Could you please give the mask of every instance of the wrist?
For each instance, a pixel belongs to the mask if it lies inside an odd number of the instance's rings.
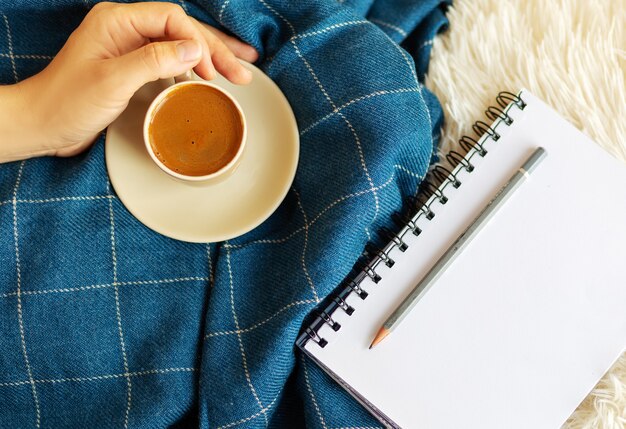
[[[32,92],[32,81],[28,79],[17,84],[0,86],[0,163],[25,159],[38,156],[53,155],[55,151],[46,142],[40,118],[38,117],[36,101]]]

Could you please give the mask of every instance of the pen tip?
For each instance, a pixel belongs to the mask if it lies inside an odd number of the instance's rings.
[[[371,344],[370,343],[369,349],[371,349],[378,344],[386,337],[390,334],[390,330],[384,327],[380,327],[382,328],[379,330]]]

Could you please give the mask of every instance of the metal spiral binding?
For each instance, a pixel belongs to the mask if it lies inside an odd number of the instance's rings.
[[[451,170],[441,165],[438,164],[433,167],[432,172],[433,177],[440,183],[443,183],[446,179],[451,179],[452,186],[455,188],[459,188],[462,183]],[[463,143],[460,144],[463,145]]]
[[[382,280],[382,277],[376,273],[375,269],[370,265],[372,264],[365,264],[362,269],[363,273],[365,274],[372,279],[373,282],[377,284],[378,283]]]
[[[424,215],[427,220],[431,220],[435,217],[435,213],[432,211],[431,206],[428,202],[431,195],[427,193],[431,190],[427,187],[425,185],[423,189],[422,187],[422,192],[418,193],[416,199],[417,203],[414,205],[418,210],[418,215],[420,212]]]
[[[380,235],[389,242],[391,241],[395,243],[396,247],[402,252],[404,252],[408,249],[408,245],[404,242],[400,236],[392,231],[386,227],[382,227],[379,231]]]
[[[384,262],[386,266],[392,268],[395,262],[384,250],[377,247],[370,243],[366,243],[366,250],[369,254],[373,256],[377,256]]]
[[[335,331],[338,331],[341,327],[341,325],[333,319],[332,318],[329,314],[324,311],[323,310],[320,314],[321,317],[324,321],[326,323]]]
[[[428,196],[435,195],[442,205],[446,204],[448,201],[448,197],[444,195],[442,191],[439,188],[439,187],[432,182],[427,182],[424,184],[424,188],[427,193]]]
[[[474,165],[456,150],[451,150],[446,156],[446,160],[452,165],[462,164],[466,171],[470,174],[474,169]]]
[[[305,330],[305,334],[307,335],[309,339],[317,343],[320,347],[324,348],[327,344],[328,343],[325,339],[320,337],[317,332],[317,331],[309,327]]]
[[[493,141],[499,140],[501,136],[490,126],[483,121],[477,121],[473,124],[472,128],[476,134],[480,136],[480,135],[489,134],[489,135]]]
[[[354,312],[354,307],[350,306],[342,297],[339,296],[335,298],[335,302],[339,305],[339,307],[345,311],[347,315],[351,316]]]
[[[360,287],[359,283],[353,280],[351,280],[348,284],[349,287],[363,300],[367,298],[368,294],[365,290]]]
[[[459,143],[463,149],[468,153],[472,148],[476,148],[480,156],[483,157],[488,153],[484,146],[477,141],[473,138],[468,136],[462,136]]]
[[[508,114],[498,107],[491,106],[485,111],[485,115],[492,121],[496,121],[498,119],[502,119],[506,125],[511,125],[513,122],[513,120]]]
[[[517,95],[507,91],[504,91],[499,93],[496,99],[497,102],[502,109],[504,109],[511,103],[515,103],[520,110],[524,110],[527,104],[522,98]]]
[[[383,278],[375,271],[380,263],[392,268],[394,262],[390,255],[391,250],[396,249],[405,252],[409,245],[404,241],[405,232],[418,236],[422,231],[417,222],[422,216],[429,221],[436,216],[431,206],[436,200],[442,206],[449,200],[444,191],[449,185],[456,189],[463,185],[458,176],[460,171],[473,172],[475,165],[471,162],[474,156],[485,157],[488,153],[484,146],[486,140],[497,142],[501,136],[496,130],[497,125],[502,124],[509,126],[515,121],[508,112],[514,106],[523,111],[527,104],[520,96],[504,90],[496,98],[497,106],[489,106],[485,112],[486,117],[493,122],[497,122],[496,126],[491,126],[481,120],[474,122],[472,129],[478,138],[465,135],[458,141],[463,154],[458,150],[450,150],[444,158],[452,168],[439,164],[434,165],[430,170],[428,178],[424,180],[417,195],[405,197],[404,205],[409,209],[403,212],[393,212],[392,219],[403,232],[396,233],[384,227],[377,233],[389,243],[382,249],[368,242],[364,251],[372,258],[361,266],[355,279],[349,281],[341,293],[332,300],[334,306],[318,313],[319,322],[314,329],[310,327],[305,330],[304,335],[322,347],[327,346],[327,341],[318,335],[317,330],[324,323],[337,332],[342,326],[331,317],[332,312],[339,307],[348,315],[352,315],[355,310],[345,299],[348,294],[354,292],[363,300],[369,295],[359,284],[368,277],[376,284]],[[460,164],[462,170],[456,170]]]

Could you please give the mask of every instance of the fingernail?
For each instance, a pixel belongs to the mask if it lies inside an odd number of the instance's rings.
[[[202,54],[202,48],[199,42],[192,40],[188,40],[177,44],[176,48],[179,60],[182,62],[187,62],[194,61],[200,58]]]

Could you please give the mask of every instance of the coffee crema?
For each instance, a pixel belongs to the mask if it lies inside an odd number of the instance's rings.
[[[242,143],[243,129],[243,119],[234,103],[224,94],[215,88],[200,84],[187,84],[174,89],[157,105],[150,121],[148,130],[150,143],[157,158],[172,171],[187,176],[205,176],[216,172],[228,164],[236,155]]]

